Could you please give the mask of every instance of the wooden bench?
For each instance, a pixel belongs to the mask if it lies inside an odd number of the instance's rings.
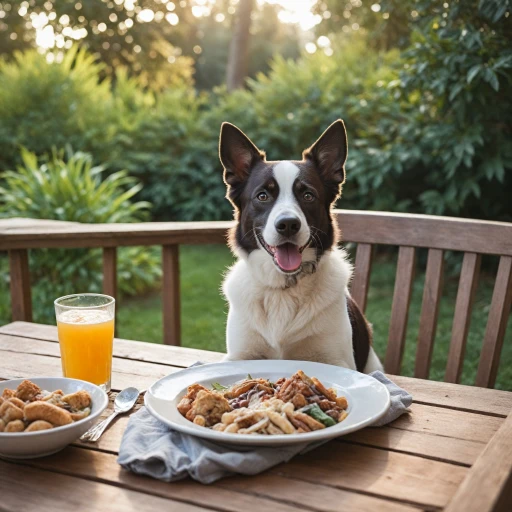
[[[414,376],[428,379],[436,330],[442,283],[445,251],[459,251],[464,253],[459,283],[445,381],[456,383],[460,381],[471,314],[479,273],[482,255],[495,255],[500,258],[475,385],[483,387],[494,386],[512,299],[512,224],[506,223],[422,215],[336,210],[337,219],[342,231],[343,241],[356,243],[355,273],[351,288],[352,295],[364,311],[366,305],[375,245],[399,246],[399,251],[385,366],[387,373],[399,374],[405,345],[408,314],[418,248],[428,248],[428,255]],[[163,314],[164,344],[180,345],[179,244],[226,244],[226,231],[232,226],[233,222],[189,222],[122,224],[87,224],[21,219],[0,220],[0,249],[9,251],[13,320],[32,321],[28,250],[42,248],[103,247],[104,292],[113,296],[117,294],[116,247],[162,245],[163,285]]]

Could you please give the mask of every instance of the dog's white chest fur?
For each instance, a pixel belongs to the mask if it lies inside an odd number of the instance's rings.
[[[239,260],[230,270],[222,287],[230,306],[227,329],[228,359],[294,359],[309,360],[333,364],[355,369],[352,342],[352,331],[346,304],[346,291],[351,275],[351,266],[345,259],[345,252],[335,249],[324,253],[319,262],[316,273],[303,276],[293,286],[285,287],[286,277],[277,271],[273,262],[263,250],[257,250]]]

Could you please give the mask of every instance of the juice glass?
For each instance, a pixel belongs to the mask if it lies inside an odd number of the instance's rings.
[[[64,296],[54,301],[55,307],[63,373],[64,377],[80,379],[96,384],[106,391],[110,391],[115,308],[115,299],[107,295],[87,293]]]

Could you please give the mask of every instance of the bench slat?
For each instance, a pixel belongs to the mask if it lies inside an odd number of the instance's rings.
[[[436,249],[430,249],[428,255],[423,298],[419,329],[415,368],[415,377],[419,378],[428,379],[437,325],[440,300],[442,292],[442,287],[444,263],[444,254],[442,250]]]
[[[476,385],[483,387],[494,387],[495,382],[498,369],[500,356],[512,301],[512,257],[503,255],[500,259],[491,305],[476,379]]]
[[[366,308],[369,286],[371,269],[372,265],[373,247],[371,244],[358,244],[356,254],[355,266],[354,271],[354,275],[351,286],[351,296],[364,314]]]
[[[400,247],[398,257],[396,278],[395,283],[387,348],[385,362],[385,369],[387,373],[399,374],[402,360],[405,343],[409,308],[415,271],[416,255],[416,250],[412,247]]]
[[[473,253],[465,253],[460,276],[455,308],[451,339],[445,378],[446,382],[458,383],[462,373],[467,337],[471,320],[471,316],[480,273],[481,259],[481,255]]]

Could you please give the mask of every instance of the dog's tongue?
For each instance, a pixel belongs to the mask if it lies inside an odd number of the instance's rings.
[[[302,260],[302,256],[299,251],[299,247],[290,243],[286,243],[276,247],[276,253],[275,251],[276,260],[280,268],[285,271],[293,271],[298,269],[301,264]]]

